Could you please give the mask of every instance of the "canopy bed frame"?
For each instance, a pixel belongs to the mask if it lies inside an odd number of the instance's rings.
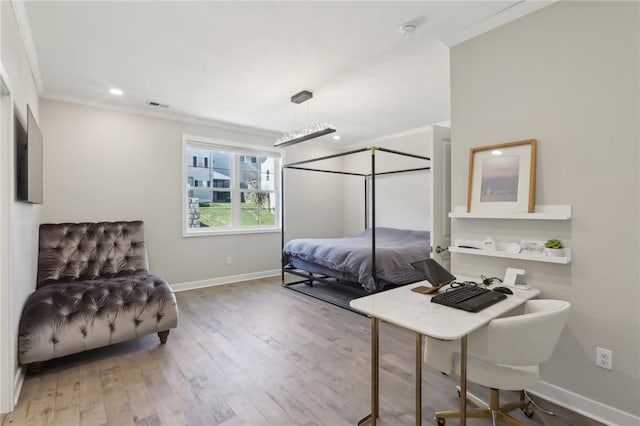
[[[312,286],[314,282],[333,283],[338,282],[352,286],[363,286],[368,291],[379,291],[386,285],[393,285],[398,283],[385,282],[380,279],[376,266],[383,260],[381,250],[376,251],[377,242],[376,223],[376,179],[383,176],[405,173],[430,170],[430,163],[424,166],[407,168],[396,168],[381,172],[376,170],[376,152],[382,152],[401,157],[417,159],[419,163],[431,161],[429,157],[379,147],[371,146],[331,155],[285,164],[281,167],[281,213],[282,285],[288,288],[295,289],[290,286],[302,283]],[[344,274],[334,273],[327,267],[311,268],[297,267],[291,264],[289,256],[285,254],[285,173],[287,169],[362,177],[364,181],[365,226],[366,238],[370,237],[370,255],[366,256],[370,267],[370,281],[374,282],[373,289],[356,280],[346,279]],[[341,171],[318,167],[309,167],[314,163],[337,158],[358,155],[356,154],[369,153],[370,157],[370,169],[365,172]],[[285,277],[287,273],[303,278],[303,280],[285,283]],[[383,233],[385,228],[379,228],[379,233]],[[414,231],[423,233],[428,235],[427,231]],[[364,238],[361,234],[358,238]]]

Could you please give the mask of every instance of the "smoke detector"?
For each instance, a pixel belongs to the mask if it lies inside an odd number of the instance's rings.
[[[418,25],[413,22],[409,22],[404,24],[399,28],[400,35],[401,34],[406,38],[412,37],[414,34],[416,30]]]

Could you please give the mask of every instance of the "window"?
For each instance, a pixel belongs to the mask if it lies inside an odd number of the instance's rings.
[[[183,181],[186,188],[184,199],[185,224],[183,232],[184,236],[240,232],[259,232],[280,230],[279,204],[280,200],[279,174],[275,172],[280,168],[280,154],[260,147],[227,144],[223,142],[185,135],[183,139]]]

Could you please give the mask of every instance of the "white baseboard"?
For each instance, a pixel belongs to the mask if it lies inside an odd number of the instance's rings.
[[[176,292],[202,288],[234,283],[244,281],[269,277],[275,276],[281,274],[281,269],[276,269],[278,270],[263,271],[252,273],[229,276],[189,282],[177,283],[171,284],[172,289]]]
[[[19,367],[16,376],[14,386],[14,398],[13,405],[14,403],[14,408],[17,406],[21,391],[24,381],[26,372],[25,371],[25,367]]]
[[[528,391],[533,394],[543,398],[558,405],[610,426],[635,426],[640,425],[640,417],[634,415],[583,396],[543,381],[541,381]]]

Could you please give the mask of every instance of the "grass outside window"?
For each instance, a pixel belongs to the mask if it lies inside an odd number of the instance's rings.
[[[231,203],[215,203],[200,203],[200,219],[201,227],[209,227],[213,228],[228,227],[232,227],[232,220]],[[259,225],[275,225],[275,213],[255,203],[241,203],[241,223],[244,226]]]

